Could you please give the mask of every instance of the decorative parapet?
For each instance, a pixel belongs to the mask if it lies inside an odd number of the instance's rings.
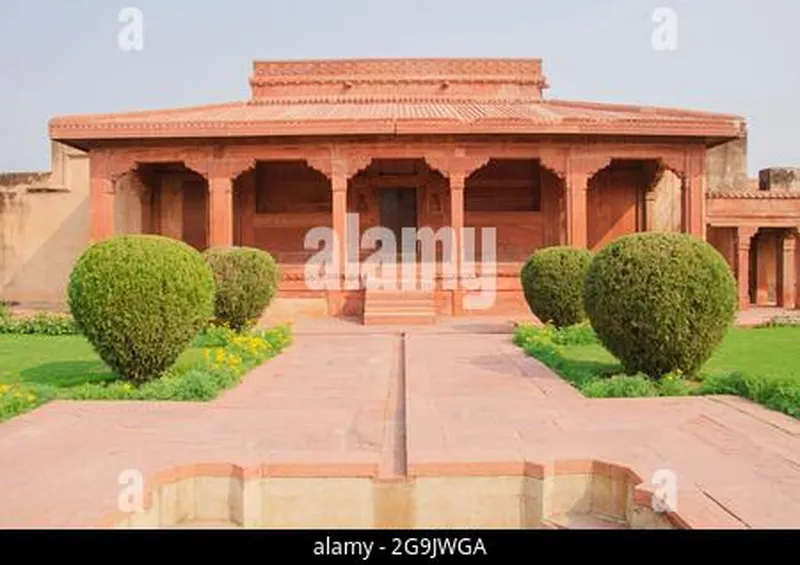
[[[542,59],[424,59],[358,59],[290,61],[255,61],[250,81],[253,102],[267,102],[294,97],[313,97],[318,101],[326,96],[339,102],[350,98],[365,102],[375,98],[385,100],[483,98],[518,100],[539,100],[548,84],[542,73]]]
[[[761,200],[780,199],[800,199],[800,192],[778,191],[759,190],[735,191],[716,190],[707,192],[707,199],[757,199]]]

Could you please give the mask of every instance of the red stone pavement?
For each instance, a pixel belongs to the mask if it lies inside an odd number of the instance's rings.
[[[298,324],[294,346],[249,374],[241,385],[212,403],[56,402],[0,425],[0,527],[92,526],[116,510],[120,472],[135,468],[150,476],[176,466],[200,463],[230,463],[276,475],[393,477],[399,475],[501,473],[529,462],[545,464],[558,460],[598,460],[627,466],[646,480],[659,468],[677,473],[679,514],[692,527],[800,527],[800,422],[738,398],[586,399],[535,360],[528,357],[510,343],[509,324],[487,319],[416,328],[374,328],[328,321]]]

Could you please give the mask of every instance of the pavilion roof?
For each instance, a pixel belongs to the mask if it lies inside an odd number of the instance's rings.
[[[345,135],[463,134],[673,136],[711,138],[733,138],[745,135],[745,120],[738,116],[669,108],[544,99],[541,91],[547,87],[539,59],[368,59],[340,60],[256,62],[250,81],[253,96],[247,101],[160,110],[57,117],[50,121],[50,137],[63,142],[120,139]]]

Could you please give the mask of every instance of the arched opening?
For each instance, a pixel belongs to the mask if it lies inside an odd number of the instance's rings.
[[[146,233],[163,235],[184,241],[200,251],[208,247],[208,187],[206,179],[181,163],[150,163],[140,165],[121,179],[117,184],[115,198],[115,224],[117,233]]]
[[[665,181],[658,164],[655,160],[633,159],[613,159],[609,165],[596,173],[589,183],[587,198],[587,244],[590,249],[597,250],[619,237],[623,235],[660,227],[667,231],[673,231],[675,196],[672,185]]]
[[[543,168],[538,159],[490,159],[486,165],[477,170],[466,180],[464,193],[465,227],[475,228],[476,258],[487,256],[482,245],[482,231],[495,229],[496,258],[497,264],[518,264],[525,261],[533,251],[548,244],[552,237],[543,212],[544,208],[550,209],[552,196],[551,191],[543,198],[543,185],[549,184],[549,171]]]

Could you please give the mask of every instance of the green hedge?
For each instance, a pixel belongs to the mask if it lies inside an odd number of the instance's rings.
[[[216,288],[214,315],[217,322],[235,329],[242,329],[250,326],[257,321],[276,294],[280,275],[279,268],[273,257],[263,250],[246,247],[223,247],[206,250],[205,256],[214,273]]]
[[[541,249],[529,257],[522,269],[520,275],[524,296],[532,313],[542,322],[551,322],[559,328],[579,323],[585,319],[584,298],[584,284],[586,272],[593,255],[587,250],[561,246]]]
[[[171,367],[213,315],[215,285],[212,271],[200,253],[185,243],[165,237],[152,235],[125,235],[94,244],[81,255],[71,274],[68,287],[69,306],[78,328],[89,340],[103,361],[122,378],[138,383],[152,379]]]
[[[737,284],[725,259],[710,244],[689,235],[673,233],[641,233],[620,237],[604,248],[594,257],[587,272],[585,290],[585,307],[592,325],[603,344],[621,362],[627,374],[643,373],[654,378],[677,371],[691,375],[700,368],[721,342],[734,321],[737,309]]]

